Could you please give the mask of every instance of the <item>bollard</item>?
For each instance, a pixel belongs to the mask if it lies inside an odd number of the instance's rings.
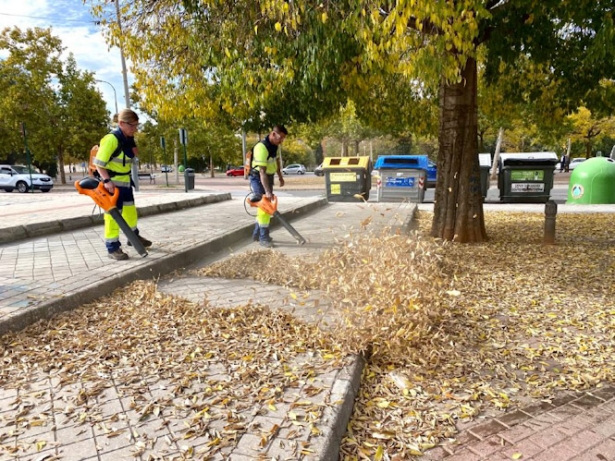
[[[555,242],[556,214],[557,216],[557,203],[552,200],[548,200],[545,205],[545,223],[543,244],[547,245],[554,244]]]

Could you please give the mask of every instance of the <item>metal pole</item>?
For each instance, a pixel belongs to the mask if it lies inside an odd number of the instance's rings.
[[[121,16],[119,0],[114,0],[116,10],[118,27],[120,32],[119,41],[120,39],[120,54],[122,69],[123,81],[125,96],[125,102],[126,108],[130,108],[130,100],[126,65],[124,53],[122,37],[123,37],[123,32],[121,22]],[[132,179],[135,191],[139,191],[138,161],[140,160],[136,156],[132,163],[131,172]]]
[[[115,113],[116,115],[119,114],[118,105],[117,94],[116,90],[112,84],[110,82],[98,79],[97,79],[94,81],[108,84],[112,88],[114,93],[115,109]]]
[[[120,10],[119,0],[115,0],[114,3],[115,3],[117,18],[118,27],[120,32],[120,53],[122,69],[123,80],[125,95],[125,100],[126,108],[130,108],[130,103],[129,90],[127,76],[127,70],[126,65],[123,48],[122,35],[121,15]]]
[[[33,182],[32,175],[32,169],[31,164],[30,153],[27,144],[27,135],[26,126],[25,122],[22,122],[22,131],[24,138],[24,144],[26,156],[26,159],[29,173],[30,181],[30,188],[29,192],[34,192]]]
[[[167,188],[169,186],[168,179],[168,169],[169,165],[166,152],[166,141],[164,136],[161,136],[160,139],[161,146],[163,150],[163,158],[166,165],[165,172],[166,184]]]

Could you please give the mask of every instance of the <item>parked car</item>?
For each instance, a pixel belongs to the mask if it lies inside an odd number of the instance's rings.
[[[164,173],[169,173],[173,172],[173,167],[169,165],[162,165],[161,168],[161,172]]]
[[[322,162],[320,165],[315,168],[314,173],[317,176],[324,176],[323,166]]]
[[[571,160],[569,166],[569,170],[573,170],[577,166],[586,160],[586,158],[575,158]]]
[[[235,167],[230,167],[226,172],[227,177],[228,176],[244,176],[244,167],[242,166],[233,166]]]
[[[22,193],[27,192],[32,189],[44,192],[49,192],[53,187],[53,181],[50,176],[37,172],[35,168],[28,169],[28,167],[23,165],[0,165],[0,188],[7,192],[11,192],[15,189]]]
[[[283,174],[300,174],[302,175],[306,173],[306,169],[304,165],[300,164],[291,164],[282,169]]]

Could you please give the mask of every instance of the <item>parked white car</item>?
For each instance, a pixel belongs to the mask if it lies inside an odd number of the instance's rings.
[[[283,174],[300,174],[302,175],[306,173],[306,169],[304,165],[298,164],[291,164],[282,169]]]
[[[33,166],[30,171],[27,166],[21,165],[0,165],[0,188],[7,192],[11,192],[15,189],[22,193],[27,192],[32,189],[44,192],[49,192],[53,187],[53,181],[51,177],[45,174],[38,173]]]
[[[575,158],[571,160],[569,166],[569,170],[574,170],[574,168],[586,160],[586,158]]]

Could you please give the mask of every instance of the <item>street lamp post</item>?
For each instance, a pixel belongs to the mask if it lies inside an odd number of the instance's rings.
[[[98,79],[97,79],[94,81],[108,84],[113,90],[114,94],[115,110],[116,115],[119,114],[118,105],[117,95],[116,91],[114,87],[110,82]]]
[[[128,81],[127,70],[124,52],[123,36],[120,5],[119,4],[120,0],[112,0],[115,4],[118,28],[120,33],[119,36],[119,45],[121,62],[123,79],[123,83],[125,95],[125,106],[127,109],[131,108]],[[139,160],[138,155],[133,160],[131,171],[131,175],[135,191],[139,191],[139,178],[138,174],[139,166],[138,164]]]
[[[120,55],[122,68],[123,80],[125,95],[126,108],[130,108],[130,104],[129,89],[128,84],[126,63],[125,61],[123,45],[122,36],[122,31],[121,16],[120,9],[119,0],[114,0],[116,10],[118,27],[120,32]]]

